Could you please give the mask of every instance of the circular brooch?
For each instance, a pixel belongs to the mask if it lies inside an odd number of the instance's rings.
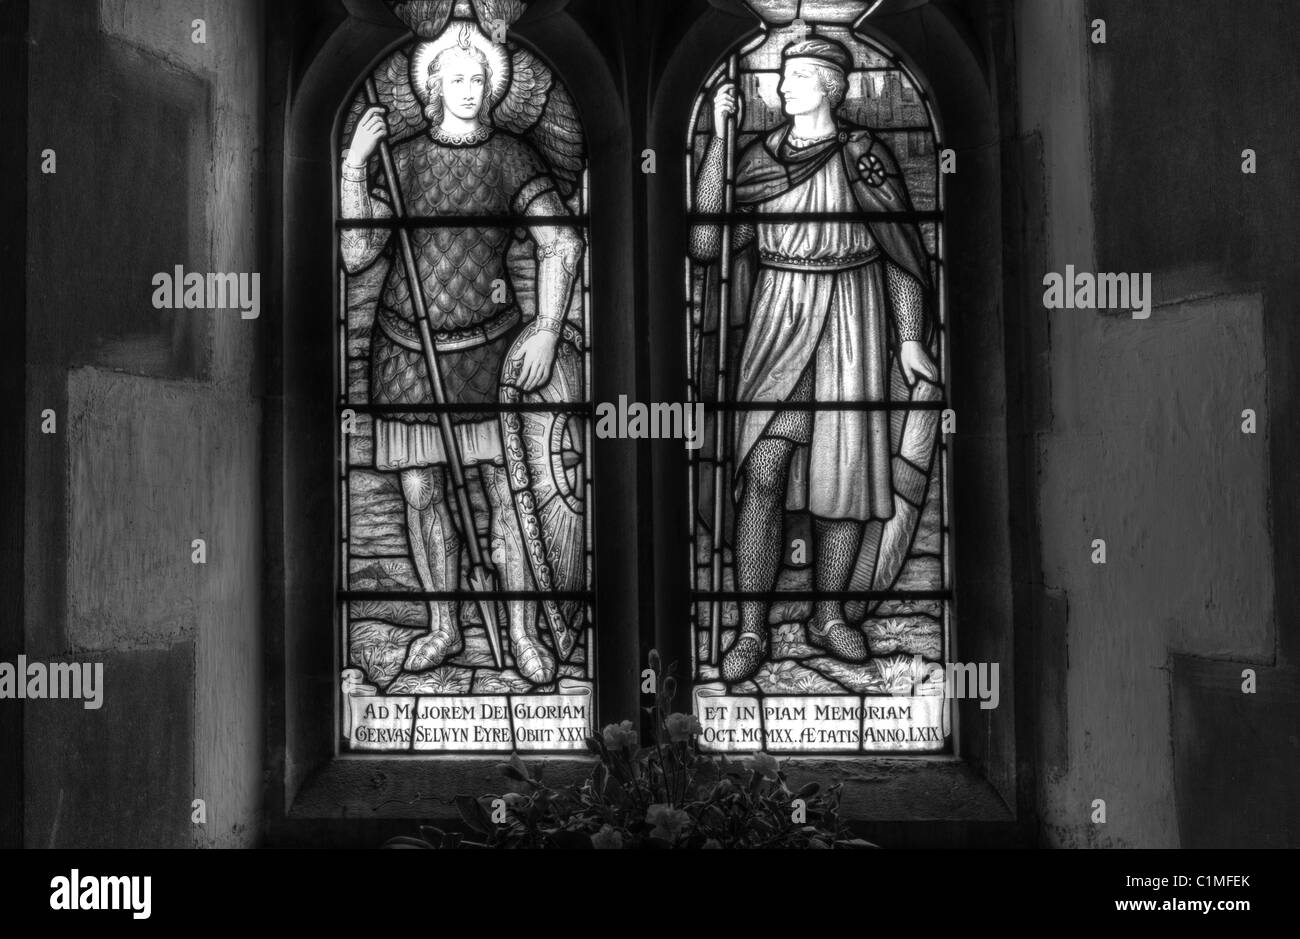
[[[882,161],[873,154],[867,154],[859,159],[857,166],[864,180],[873,187],[879,187],[884,184],[886,177],[886,170]]]

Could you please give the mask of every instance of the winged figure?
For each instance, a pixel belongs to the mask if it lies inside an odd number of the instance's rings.
[[[403,234],[374,224],[342,231],[343,266],[352,274],[386,263],[370,344],[370,403],[385,406],[374,418],[374,468],[400,474],[411,557],[424,592],[458,591],[467,539],[478,539],[466,501],[464,471],[472,470],[481,482],[491,514],[487,551],[500,588],[513,593],[584,586],[560,581],[577,575],[573,500],[560,487],[539,493],[532,464],[557,465],[551,454],[529,451],[551,446],[549,434],[525,432],[491,403],[525,400],[576,401],[580,382],[574,377],[580,339],[566,320],[586,243],[571,221],[584,164],[583,135],[573,101],[540,58],[502,39],[500,24],[512,22],[525,11],[519,0],[417,0],[394,7],[418,37],[407,49],[390,55],[372,72],[369,95],[357,95],[343,127],[341,213],[344,219],[379,220],[403,213],[414,222]],[[504,603],[514,670],[534,688],[549,685],[573,645],[574,616],[551,603],[514,596]],[[458,656],[465,644],[456,600],[430,601],[429,630],[409,643],[403,671],[423,672]],[[536,280],[528,310],[517,295],[510,260],[524,250]],[[430,412],[434,403],[459,405],[449,415]],[[539,610],[552,632],[548,641],[539,632]],[[437,421],[450,420],[453,435],[444,434]]]

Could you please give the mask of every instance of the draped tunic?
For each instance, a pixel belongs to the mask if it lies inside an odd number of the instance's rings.
[[[738,484],[749,452],[796,392],[811,389],[810,436],[796,452],[787,504],[825,518],[886,519],[893,515],[888,412],[883,410],[835,409],[815,410],[817,403],[878,403],[887,401],[890,305],[885,284],[885,262],[893,261],[924,284],[924,263],[915,226],[892,222],[876,225],[856,220],[763,222],[763,213],[855,213],[863,209],[862,187],[895,203],[896,210],[910,207],[893,159],[870,161],[866,147],[846,148],[846,133],[828,143],[794,151],[784,145],[784,128],[746,150],[737,168],[737,200],[742,209],[754,210],[757,263],[749,306],[748,328],[737,369],[736,400],[772,404],[774,408],[739,412],[733,428]],[[896,169],[892,180],[864,184],[867,168]],[[833,157],[857,154],[857,162]]]

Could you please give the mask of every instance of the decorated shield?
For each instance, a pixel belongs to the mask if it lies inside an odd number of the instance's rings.
[[[584,477],[585,417],[557,407],[551,410],[502,411],[500,421],[509,482],[531,572],[540,591],[582,591],[586,585],[586,482]],[[571,404],[583,400],[580,332],[570,324],[565,324],[549,382],[532,393],[502,382],[501,399],[504,404]],[[560,660],[567,660],[584,628],[585,604],[582,600],[558,600],[545,597],[539,600],[542,616],[550,631]],[[506,357],[506,362],[514,361],[531,330],[523,330]]]

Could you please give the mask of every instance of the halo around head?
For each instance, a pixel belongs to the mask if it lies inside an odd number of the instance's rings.
[[[490,65],[492,73],[491,99],[493,103],[499,102],[504,94],[510,79],[510,58],[504,46],[493,42],[479,30],[476,24],[468,20],[452,20],[435,39],[419,43],[411,57],[410,75],[413,88],[422,106],[428,106],[428,86],[429,70],[436,57],[446,49],[459,45],[468,45],[482,52]]]

